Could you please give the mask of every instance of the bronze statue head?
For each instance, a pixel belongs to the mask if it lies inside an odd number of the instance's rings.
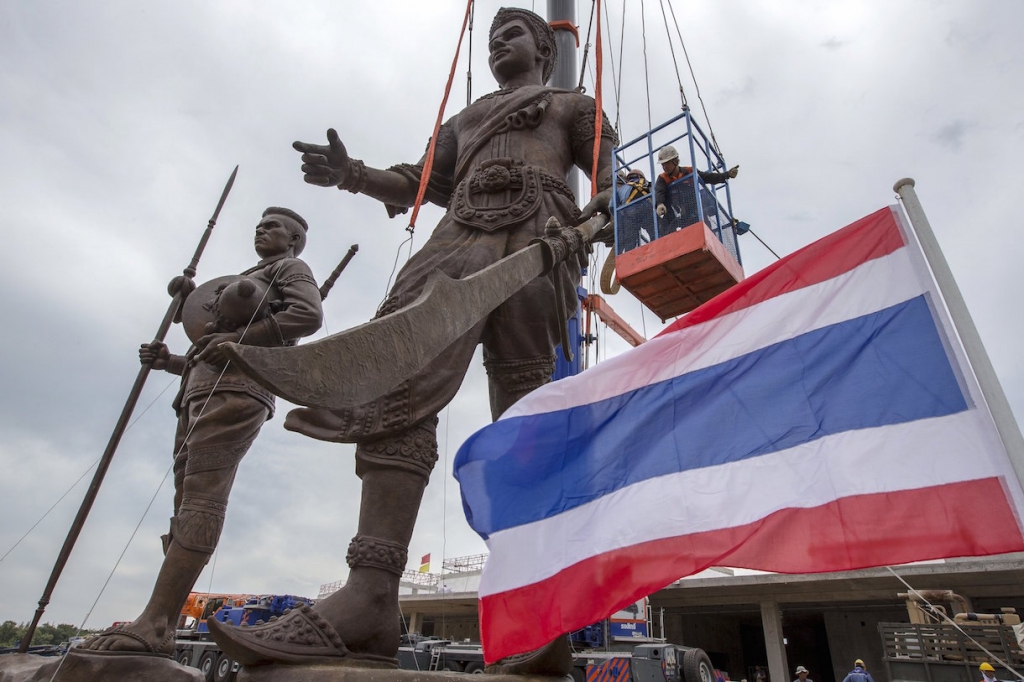
[[[297,257],[305,247],[308,225],[304,218],[297,213],[289,209],[280,207],[269,207],[262,213],[262,218],[257,225],[255,247],[258,254],[262,258],[266,258],[284,253],[288,248],[292,248],[292,255]],[[278,227],[283,228],[280,233],[273,231]]]
[[[514,20],[521,20],[532,34],[539,52],[544,58],[543,79],[545,83],[549,80],[557,62],[557,49],[554,32],[546,21],[535,13],[528,10],[516,8],[500,8],[496,14],[489,31],[489,39],[493,37],[498,28]]]

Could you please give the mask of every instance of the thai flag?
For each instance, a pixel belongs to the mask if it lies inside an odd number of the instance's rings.
[[[463,444],[455,464],[469,524],[487,541],[490,552],[478,592],[482,639],[488,661],[537,648],[561,634],[583,627],[682,577],[716,565],[789,573],[829,572],[955,556],[975,556],[1024,550],[1021,521],[1024,496],[915,239],[909,248],[897,209],[885,208],[772,265],[687,315],[644,345],[530,394]]]

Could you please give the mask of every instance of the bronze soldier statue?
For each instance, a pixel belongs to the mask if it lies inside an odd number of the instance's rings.
[[[424,489],[437,459],[436,417],[458,390],[478,343],[482,344],[493,418],[499,417],[513,402],[552,379],[559,326],[553,278],[538,278],[507,300],[420,372],[374,402],[346,410],[298,409],[288,414],[286,428],[326,441],[356,443],[356,474],[363,480],[357,532],[348,549],[349,578],[342,589],[312,607],[302,607],[271,623],[243,628],[210,622],[211,632],[226,654],[245,665],[355,661],[360,665],[394,665],[399,641],[398,582],[407,562],[407,551]],[[522,9],[500,9],[489,31],[489,66],[501,89],[482,97],[443,124],[439,132],[426,198],[448,210],[423,247],[406,264],[376,316],[380,317],[409,305],[420,294],[429,274],[437,269],[455,280],[466,277],[523,248],[544,233],[545,222],[554,215],[565,226],[607,205],[611,190],[603,192],[581,213],[565,178],[574,164],[590,174],[594,158],[595,101],[577,92],[546,87],[557,56],[553,31],[540,16]],[[384,203],[392,217],[414,204],[425,160],[378,171],[351,157],[333,129],[327,131],[327,146],[296,142],[306,183],[368,195]],[[581,266],[573,261],[556,270],[567,309],[573,311]],[[610,188],[614,132],[605,128],[600,139],[599,188]]]
[[[187,356],[172,355],[161,341],[142,345],[139,352],[141,363],[182,376],[181,387],[174,404],[179,419],[175,439],[174,473],[175,495],[169,534],[163,536],[165,557],[149,601],[141,615],[131,623],[112,628],[80,645],[82,650],[134,654],[173,655],[175,631],[179,615],[191,589],[215,549],[223,526],[228,498],[239,463],[274,410],[275,396],[229,364],[225,369],[220,345],[227,342],[264,346],[294,345],[298,339],[316,332],[322,324],[321,295],[308,266],[297,258],[304,248],[308,226],[302,217],[287,208],[268,207],[256,227],[254,244],[260,263],[237,276],[219,278],[198,288],[186,299],[181,320],[194,344]],[[179,277],[171,286],[182,285]]]

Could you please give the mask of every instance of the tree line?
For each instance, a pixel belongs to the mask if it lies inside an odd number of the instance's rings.
[[[37,626],[31,645],[58,645],[75,636],[86,636],[100,632],[97,630],[86,630],[79,634],[78,626],[71,624],[59,624],[45,623]],[[28,629],[29,623],[17,623],[11,619],[0,623],[0,648],[17,646]]]

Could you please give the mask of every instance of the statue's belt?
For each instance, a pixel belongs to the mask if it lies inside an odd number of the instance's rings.
[[[574,202],[575,198],[570,186],[562,179],[534,166],[525,165],[512,159],[493,159],[476,168],[456,188],[453,194],[451,209],[453,217],[459,222],[486,231],[493,231],[521,223],[534,215],[540,207],[545,192],[558,192]]]

